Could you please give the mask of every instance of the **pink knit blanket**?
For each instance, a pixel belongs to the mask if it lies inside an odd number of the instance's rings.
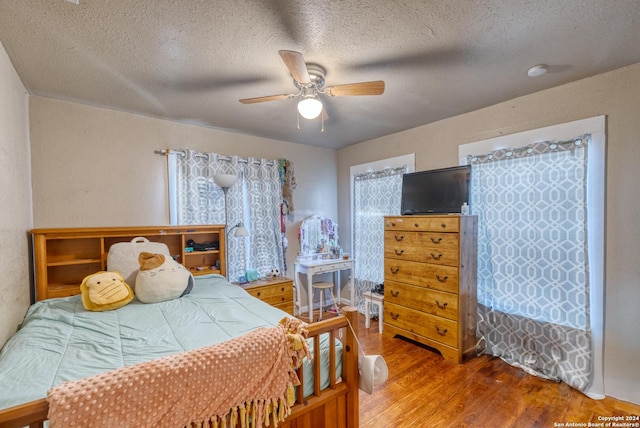
[[[261,427],[265,425],[275,427],[289,415],[294,396],[292,387],[300,383],[294,370],[302,363],[303,356],[310,357],[305,338],[307,334],[299,320],[285,317],[277,327],[258,329],[244,336],[218,344],[119,369],[76,381],[66,382],[48,391],[50,427],[144,427],[151,426],[172,427],[199,426],[220,428],[238,426],[245,428]]]

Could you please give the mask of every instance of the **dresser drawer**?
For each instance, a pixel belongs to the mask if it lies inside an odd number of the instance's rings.
[[[293,301],[293,291],[292,282],[283,282],[285,283],[246,288],[246,291],[253,296],[256,297],[265,302],[274,305]]]
[[[458,234],[450,233],[416,232],[390,231],[385,231],[385,257],[406,260],[417,261],[421,261],[452,266],[458,266],[459,260]]]
[[[247,288],[247,292],[253,296],[268,303],[279,303],[288,300],[293,300],[293,286],[289,283],[282,283],[284,284],[267,285],[260,287]]]
[[[385,301],[384,308],[384,317],[385,323],[447,345],[458,349],[458,323],[450,320],[401,306]]]
[[[384,263],[385,272],[384,274],[385,282],[389,280],[454,293],[458,293],[458,283],[459,277],[458,272],[458,268],[449,266],[440,265],[402,260],[385,258]]]
[[[428,231],[430,227],[430,219],[426,217],[398,216],[400,217],[385,217],[385,230],[388,231],[398,230],[399,231]]]
[[[454,321],[458,321],[458,295],[456,294],[433,290],[392,281],[385,281],[385,303],[392,303],[434,315],[446,318]]]
[[[433,217],[429,219],[429,230],[435,232],[459,232],[460,229],[459,224],[459,216],[452,215],[454,216]]]
[[[275,305],[288,303],[293,301],[292,299],[292,295],[293,294],[289,293],[287,295],[281,294],[275,294],[268,296],[254,296],[256,297],[268,304],[275,306]]]
[[[460,228],[459,225],[459,216],[452,215],[450,216],[407,216],[385,217],[385,230],[390,231],[396,230],[401,231],[421,231],[444,232],[458,232]]]

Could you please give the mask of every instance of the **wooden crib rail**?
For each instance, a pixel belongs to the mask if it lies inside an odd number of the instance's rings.
[[[48,419],[48,404],[47,400],[43,398],[6,409],[0,411],[0,428],[16,428],[28,426],[31,428],[43,428],[44,424],[44,421]]]
[[[313,372],[314,376],[314,391],[312,396],[304,398],[301,386],[291,414],[279,427],[283,428],[300,427],[333,426],[337,428],[357,428],[359,423],[358,378],[358,349],[355,334],[357,334],[357,310],[353,307],[343,307],[343,315],[307,325],[309,336],[314,342]],[[48,415],[48,402],[44,398],[6,409],[0,410],[0,428],[43,427]],[[335,343],[337,337],[341,338],[343,345],[341,382],[336,382],[335,364],[336,360],[335,347],[330,347],[330,385],[322,390],[320,384],[320,334],[330,334],[331,343]],[[298,373],[302,382],[302,373],[300,369]]]

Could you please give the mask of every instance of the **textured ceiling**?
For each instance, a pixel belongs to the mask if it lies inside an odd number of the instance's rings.
[[[295,1],[273,0],[79,0],[79,5],[63,0],[0,0],[0,39],[29,93],[270,138],[330,148],[339,148],[428,123],[586,77],[640,62],[640,0],[391,0]],[[297,130],[296,98],[249,105],[239,103],[238,99],[297,92],[288,71],[277,52],[281,49],[300,51],[307,62],[320,64],[327,70],[326,85],[331,85],[383,79],[387,85],[384,95],[322,98],[328,115],[321,133],[321,122],[301,119]],[[549,64],[549,73],[537,78],[527,78],[527,68],[540,63]]]

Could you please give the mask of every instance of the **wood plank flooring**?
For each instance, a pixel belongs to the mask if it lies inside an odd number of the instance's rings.
[[[522,427],[526,428],[571,426],[575,424],[601,423],[606,426],[599,418],[617,416],[635,418],[640,417],[640,406],[608,397],[603,400],[593,400],[563,383],[558,383],[529,375],[497,358],[485,356],[474,358],[459,366],[443,360],[436,351],[400,338],[389,338],[379,334],[377,320],[372,321],[370,329],[364,328],[364,316],[359,316],[359,339],[367,354],[382,354],[389,367],[389,379],[383,386],[375,388],[372,395],[360,391],[360,428],[401,427],[413,428],[432,427],[470,427],[491,428]],[[637,419],[623,422],[640,423]]]

